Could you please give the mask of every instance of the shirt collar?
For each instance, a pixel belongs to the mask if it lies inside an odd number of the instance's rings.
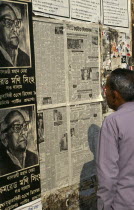
[[[0,44],[0,50],[6,60],[14,66],[18,65],[17,64],[17,63],[18,49],[15,50],[15,61],[13,64],[11,57],[10,56],[2,46]]]
[[[18,159],[8,150],[7,149],[7,154],[15,165],[16,165],[22,169],[23,168],[25,168],[25,164],[26,154],[26,150],[24,153],[23,160],[23,164],[21,165]]]
[[[134,110],[134,101],[130,101],[132,102],[126,102],[123,104],[119,106],[117,110],[119,110],[123,108],[129,108],[130,110],[131,106]]]

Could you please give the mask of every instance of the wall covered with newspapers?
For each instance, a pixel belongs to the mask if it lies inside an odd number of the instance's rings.
[[[87,179],[95,175],[94,167],[95,163],[94,156],[94,148],[96,143],[93,139],[94,137],[90,138],[90,129],[96,132],[96,137],[102,120],[101,111],[101,94],[100,83],[99,60],[99,29],[97,24],[90,24],[72,23],[54,20],[42,19],[34,18],[34,39],[36,67],[37,88],[38,120],[38,129],[41,166],[41,179],[42,191],[45,192],[55,188],[67,186],[71,183],[74,184],[80,182],[80,175],[84,163],[91,163],[87,166],[89,173],[87,173]],[[83,173],[81,180],[86,178]],[[93,150],[89,147],[93,144]]]
[[[92,183],[92,189],[88,189],[82,185],[83,181],[91,180],[95,180],[96,171],[95,167],[96,149],[100,127],[103,119],[110,112],[105,101],[104,88],[107,75],[114,69],[118,67],[125,68],[130,68],[131,64],[131,48],[130,23],[131,17],[129,17],[130,6],[129,1],[123,0],[115,0],[111,2],[110,0],[65,0],[33,0],[34,28],[35,62],[37,86],[37,99],[38,117],[37,121],[40,156],[41,176],[41,184],[43,193],[49,192],[54,189],[57,189],[79,183],[82,190],[82,195],[89,198],[95,193],[95,185]]]
[[[0,3],[0,209],[15,209],[28,203],[40,198],[40,178],[39,163],[37,143],[36,122],[36,96],[35,74],[34,53],[33,42],[32,19],[32,5],[31,0],[15,1],[1,0]]]
[[[96,188],[96,170],[95,166],[96,148],[100,128],[103,118],[110,113],[105,100],[104,88],[107,75],[114,69],[118,67],[131,68],[132,64],[131,50],[130,15],[130,2],[125,0],[79,0],[32,0],[1,0],[0,3],[0,209],[34,209],[34,204],[38,210],[41,210],[40,193],[40,180],[39,161],[37,143],[37,139],[39,144],[41,179],[41,186],[43,195],[57,189],[77,184],[79,185],[79,195],[87,198],[95,196]],[[69,207],[68,197],[65,206]],[[32,23],[32,15],[34,12],[34,20]],[[36,90],[37,92],[37,108],[36,105]],[[35,73],[36,75],[36,85],[35,82]],[[86,187],[88,182],[89,188]]]

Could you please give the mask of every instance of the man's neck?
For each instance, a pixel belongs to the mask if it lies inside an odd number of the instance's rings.
[[[10,149],[9,151],[12,155],[16,157],[20,163],[20,164],[22,167],[22,169],[24,164],[25,154],[26,150],[18,151],[14,151]]]
[[[0,42],[1,47],[7,52],[11,59],[13,64],[15,64],[16,54],[16,52],[17,48],[12,48],[8,46],[6,46],[2,43]]]
[[[6,50],[9,55],[10,56],[13,63],[14,65],[15,61],[16,53],[16,49],[11,48],[7,48]]]

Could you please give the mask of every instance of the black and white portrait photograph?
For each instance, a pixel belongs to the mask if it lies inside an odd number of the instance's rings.
[[[71,128],[70,131],[70,133],[71,137],[75,136],[75,128]]]
[[[29,24],[28,9],[28,5],[25,3],[16,3],[14,0],[13,2],[9,1],[0,1],[0,68],[26,67],[30,67],[31,65],[31,58],[30,45]]]
[[[63,125],[62,124],[63,122],[62,117],[62,113],[56,109],[53,111],[54,127],[55,126]]]
[[[83,39],[76,39],[68,38],[67,41],[67,48],[70,49],[78,51],[76,50],[80,51],[78,50],[83,51],[84,44]]]
[[[92,36],[92,44],[94,45],[98,45],[98,36]]]
[[[59,34],[63,35],[63,26],[57,26],[59,27],[55,27],[55,34]]]
[[[38,134],[37,132],[38,138],[38,143],[44,142],[44,127],[43,116],[43,112],[39,113],[37,113],[37,130]]]
[[[35,116],[35,106],[25,106],[23,107],[13,108],[0,110],[0,120],[1,118],[0,125],[0,176],[26,168],[30,167],[34,165],[38,164],[38,157],[37,146]]]
[[[90,80],[91,79],[91,75],[90,75],[92,70],[90,69],[92,68],[83,68],[85,69],[81,69],[81,79],[84,80]]]
[[[63,151],[68,150],[68,140],[67,133],[66,133],[64,134],[63,134],[62,138],[60,140],[60,152]]]
[[[52,104],[52,98],[50,97],[43,97],[42,103],[43,105]]]
[[[92,81],[99,81],[99,71],[97,67],[93,67],[91,68],[92,70]]]

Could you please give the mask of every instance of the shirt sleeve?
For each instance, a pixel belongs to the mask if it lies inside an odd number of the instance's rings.
[[[98,185],[99,183],[97,195],[98,197],[98,201],[97,206],[98,204],[98,210],[108,210],[112,209],[111,206],[114,200],[114,197],[116,189],[118,174],[119,170],[118,165],[119,156],[118,151],[118,130],[116,124],[113,119],[110,118],[110,120],[106,118],[103,124],[100,132],[100,136],[97,149],[97,160],[96,158],[97,163],[97,167]]]

